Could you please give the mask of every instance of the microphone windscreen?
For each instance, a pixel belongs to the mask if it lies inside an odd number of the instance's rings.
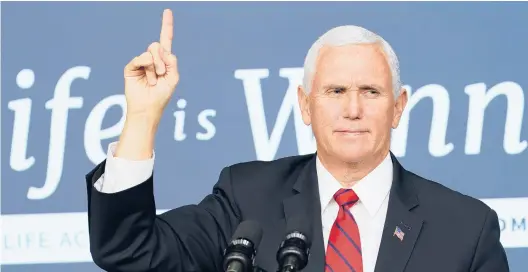
[[[263,234],[263,230],[259,223],[255,221],[249,220],[247,220],[240,223],[234,233],[232,239],[232,240],[244,238],[250,241],[254,244],[254,248],[257,249],[261,241]]]
[[[306,239],[305,240],[309,247],[311,245],[312,229],[312,224],[306,219],[310,217],[304,216],[293,216],[295,217],[288,218],[286,223],[287,235],[289,235],[293,233],[298,232],[304,235]]]

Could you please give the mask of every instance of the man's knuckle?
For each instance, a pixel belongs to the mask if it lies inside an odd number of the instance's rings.
[[[158,47],[159,49],[159,42],[154,42],[150,44],[148,48],[149,51],[156,50]]]

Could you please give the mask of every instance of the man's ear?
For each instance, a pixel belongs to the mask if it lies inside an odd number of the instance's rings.
[[[392,128],[395,129],[398,127],[401,117],[406,106],[408,101],[408,93],[406,89],[402,87],[400,91],[400,94],[396,100],[394,114],[392,124]]]
[[[309,93],[308,95],[302,85],[299,85],[297,95],[298,93],[298,99],[299,107],[301,111],[303,121],[308,127],[311,123],[310,111],[309,102]]]

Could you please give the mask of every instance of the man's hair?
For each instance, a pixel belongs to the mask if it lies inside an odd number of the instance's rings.
[[[391,71],[392,79],[392,85],[394,96],[399,97],[401,85],[400,77],[399,62],[397,56],[389,43],[380,36],[362,27],[350,25],[338,26],[328,31],[318,38],[309,50],[306,56],[304,66],[304,70],[303,87],[308,94],[311,90],[313,79],[315,72],[320,49],[325,46],[337,46],[357,44],[377,44],[381,45]]]

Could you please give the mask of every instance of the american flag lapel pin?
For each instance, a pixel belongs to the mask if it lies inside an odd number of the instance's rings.
[[[393,236],[395,236],[401,241],[403,241],[405,233],[398,227],[400,226],[396,226]]]

